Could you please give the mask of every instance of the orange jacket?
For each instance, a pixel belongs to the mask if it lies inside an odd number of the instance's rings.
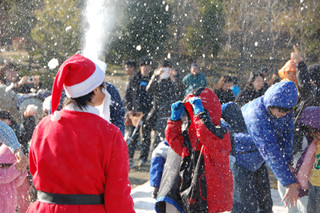
[[[297,86],[296,69],[296,64],[293,59],[290,59],[290,60],[286,62],[286,63],[278,72],[279,75],[283,81],[293,81],[296,85]],[[287,77],[287,73],[290,72],[294,72],[294,74],[293,79],[288,79]]]

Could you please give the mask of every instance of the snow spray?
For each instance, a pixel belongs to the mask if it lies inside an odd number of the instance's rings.
[[[84,13],[86,28],[84,36],[84,40],[83,55],[92,59],[98,59],[103,60],[102,55],[103,57],[104,50],[109,41],[108,40],[110,33],[113,28],[115,21],[115,7],[116,3],[115,0],[87,0],[85,9]]]

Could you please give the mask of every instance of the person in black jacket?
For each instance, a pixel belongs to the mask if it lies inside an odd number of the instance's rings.
[[[155,149],[159,143],[165,139],[165,129],[167,121],[170,116],[172,103],[173,103],[183,98],[184,94],[185,87],[180,76],[177,71],[171,68],[171,64],[169,60],[164,60],[158,69],[155,70],[153,75],[147,87],[147,92],[152,96],[153,100],[153,107],[149,113],[147,120],[148,120],[150,125],[154,128],[155,132],[154,140],[153,145],[153,149]]]
[[[297,63],[297,81],[301,100],[297,108],[301,107],[303,104],[303,109],[307,107],[308,106],[320,106],[320,101],[319,97],[320,93],[320,64],[316,64],[308,66],[306,65],[304,61],[301,61]]]
[[[136,72],[136,62],[132,60],[127,60],[124,64],[124,66],[126,73],[129,77],[129,78],[133,76]]]
[[[134,75],[136,75],[136,65],[135,61],[130,60],[126,60],[128,61],[125,61],[124,66],[125,71],[127,75],[126,86],[125,91],[125,95],[124,100],[128,100],[127,99],[131,100],[130,98],[132,97],[128,97],[126,96],[131,95],[130,90],[131,90],[130,86],[130,82],[132,81]]]
[[[303,127],[302,127],[296,122],[299,118],[302,111],[308,106],[320,106],[320,98],[319,100],[320,92],[320,64],[316,64],[308,66],[305,63],[302,59],[301,55],[297,48],[294,46],[295,51],[291,53],[291,59],[295,60],[296,65],[297,77],[297,81],[300,97],[299,101],[295,109],[294,115],[295,117],[295,127],[296,129],[294,137],[294,153],[301,151],[302,147],[302,139],[306,132]]]
[[[264,86],[264,76],[262,73],[258,72],[256,73],[251,73],[248,81],[244,89],[237,97],[235,101],[238,105],[238,106],[242,107],[245,104],[254,99],[263,95],[266,90],[266,89]]]
[[[143,59],[140,63],[140,71],[135,73],[130,80],[124,96],[124,105],[127,111],[127,114],[133,114],[137,112],[140,112],[144,114],[142,119],[143,123],[142,128],[142,140],[140,150],[140,159],[139,166],[143,166],[146,162],[148,157],[148,153],[151,140],[151,127],[146,120],[147,116],[150,111],[152,107],[152,97],[146,90],[146,88],[152,75],[151,68],[152,61],[149,59]],[[129,155],[129,159],[130,169],[134,166],[133,158],[134,156],[134,152],[137,146],[139,137],[139,131],[136,132],[138,133],[134,135],[131,142],[128,147]],[[131,126],[131,131],[133,128]]]
[[[214,89],[214,92],[218,97],[221,104],[227,103],[232,101],[232,103],[235,99],[234,93],[232,92],[231,88],[233,85],[233,80],[231,76],[224,75],[226,76],[222,76],[219,81],[216,85]]]

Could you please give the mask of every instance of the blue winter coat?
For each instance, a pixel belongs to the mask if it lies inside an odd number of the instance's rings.
[[[236,163],[242,166],[245,164],[247,168],[253,171],[259,168],[263,163],[265,161],[271,169],[273,173],[284,187],[296,182],[295,178],[288,167],[293,162],[293,139],[294,125],[292,112],[282,117],[277,119],[270,114],[267,107],[274,106],[292,108],[296,105],[298,97],[297,89],[294,83],[290,81],[284,81],[271,86],[266,92],[264,96],[257,98],[243,106],[241,110],[244,118],[249,136],[243,133],[237,136],[235,134],[236,153],[241,150],[245,153],[238,156]],[[259,152],[254,152],[257,148]]]
[[[260,154],[258,149],[253,141],[252,137],[248,133],[241,109],[238,105],[233,102],[229,102],[222,105],[222,116],[221,125],[225,127],[229,130],[231,138],[231,147],[232,145],[231,155],[235,156],[235,160],[236,164],[240,166],[248,169],[254,172],[261,167],[264,161]]]
[[[111,100],[112,102],[110,106],[110,122],[118,127],[123,135],[124,135],[125,129],[124,118],[125,114],[125,110],[119,93],[115,86],[113,84],[106,82],[106,87],[108,92],[111,96]]]

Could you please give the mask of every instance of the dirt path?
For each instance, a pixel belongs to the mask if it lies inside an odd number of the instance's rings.
[[[150,161],[148,161],[147,165],[142,167],[139,167],[137,166],[131,169],[130,170],[129,174],[129,178],[132,188],[134,188],[145,183],[145,182],[149,181],[149,175]]]
[[[135,167],[130,169],[129,174],[129,178],[132,188],[136,188],[135,187],[143,184],[148,181],[149,181],[149,177],[150,161],[150,156],[145,166],[138,167],[139,157],[139,151],[136,151],[134,157],[134,163]]]

